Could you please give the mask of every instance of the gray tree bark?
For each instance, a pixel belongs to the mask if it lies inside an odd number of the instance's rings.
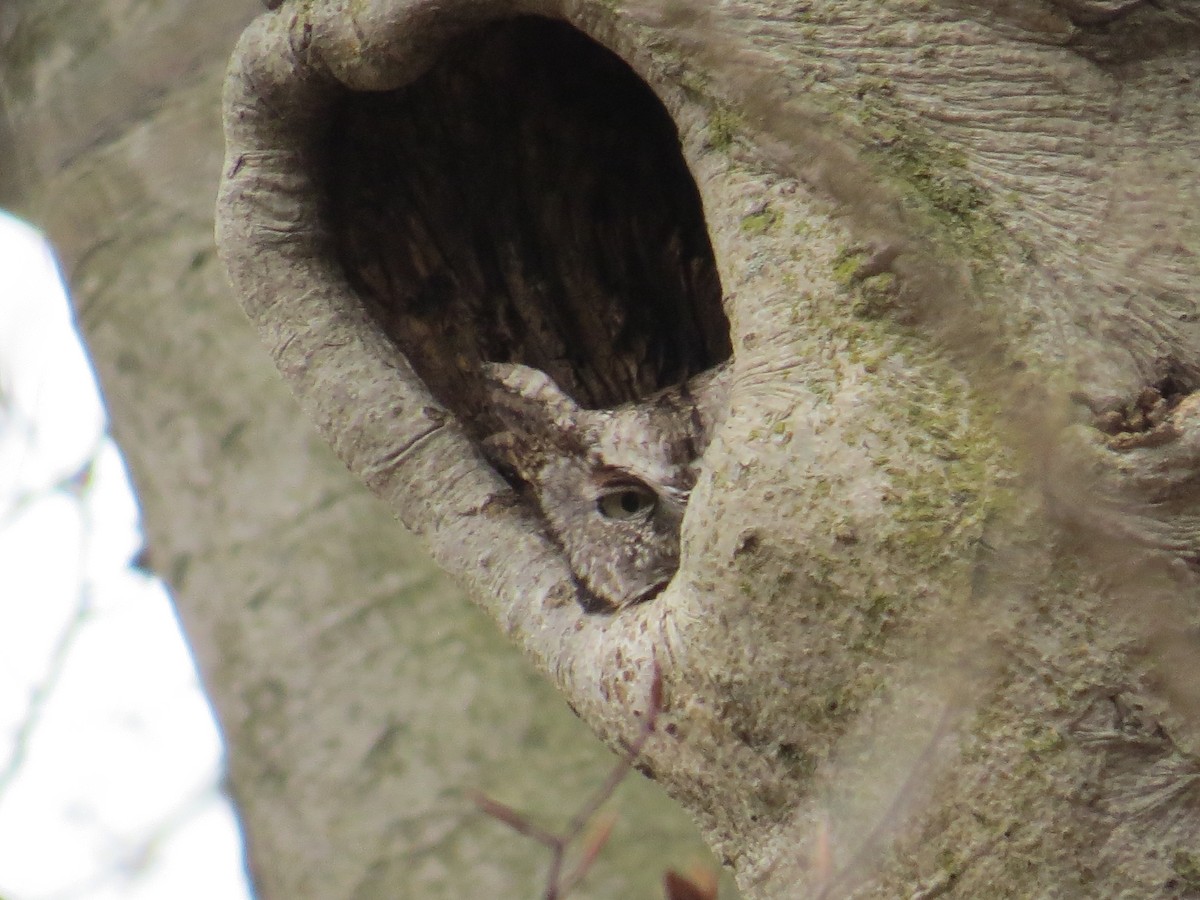
[[[1188,2],[745,2],[714,5],[466,1],[287,5],[255,21],[242,40],[228,90],[220,241],[237,290],[287,382],[342,460],[413,528],[603,739],[617,747],[637,733],[654,660],[663,670],[666,708],[640,763],[691,814],[747,896],[1186,896],[1200,890],[1198,495],[1200,328],[1198,324],[1200,16]],[[622,57],[666,105],[700,196],[731,327],[733,393],[687,515],[680,575],[655,601],[609,615],[584,610],[564,561],[476,450],[466,407],[362,300],[370,280],[343,277],[329,204],[326,114],[351,91],[415,85],[469,28],[485,30],[518,12],[559,19]],[[398,591],[400,539],[377,543],[378,521],[280,454],[287,436],[330,466],[287,409],[245,347],[228,396],[211,377],[217,331],[179,310],[169,354],[208,362],[209,379],[157,402],[156,345],[111,335],[117,308],[98,300],[81,308],[115,413],[124,398],[134,472],[149,513],[152,553],[171,578],[230,740],[234,778],[267,894],[402,894],[411,846],[434,846],[443,830],[398,816],[382,797],[402,762],[406,717],[387,712],[416,645],[447,628],[443,602],[423,616],[382,605]],[[41,193],[52,233],[72,234],[89,200],[107,214],[120,181],[78,182],[58,173]],[[120,245],[92,238],[69,266],[85,293],[161,271],[150,265],[95,271]],[[27,148],[35,131],[13,112],[38,80],[5,75],[6,108]],[[128,134],[133,197],[147,197],[145,133]],[[265,503],[254,492],[290,480],[289,502]],[[205,261],[201,242],[177,249],[175,259]],[[351,550],[356,581],[328,558]],[[292,832],[312,841],[301,859]],[[238,410],[207,421],[198,410]]]
[[[538,894],[547,862],[545,851],[477,812],[467,793],[479,789],[557,827],[607,775],[614,759],[416,543],[330,452],[296,405],[231,293],[213,244],[213,209],[221,167],[220,89],[237,35],[264,7],[248,0],[190,4],[0,3],[0,203],[39,224],[55,244],[118,439],[139,495],[150,565],[167,580],[228,745],[229,785],[241,815],[254,879],[261,897],[520,897]],[[687,816],[653,784],[637,777],[618,792],[619,821],[601,864],[579,894],[586,897],[654,896],[664,868],[711,858]]]

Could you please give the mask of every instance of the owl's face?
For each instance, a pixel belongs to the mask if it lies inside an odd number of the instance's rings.
[[[584,453],[551,460],[535,475],[535,491],[543,513],[579,579],[598,597],[619,608],[654,597],[668,584],[678,567],[682,518],[694,480],[690,459],[683,456],[684,446],[655,431],[636,407],[612,413],[585,412],[583,417],[598,420],[587,424],[592,437]]]
[[[619,608],[657,596],[678,569],[682,517],[695,479],[696,429],[691,408],[676,395],[665,395],[610,410],[582,410],[542,372],[513,364],[487,367],[498,414],[508,429],[490,444],[492,458],[514,472],[532,489],[551,536],[559,544],[578,579],[600,602]]]

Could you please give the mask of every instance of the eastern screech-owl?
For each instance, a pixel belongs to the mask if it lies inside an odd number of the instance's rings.
[[[696,477],[696,464],[711,435],[724,379],[723,368],[699,375],[686,386],[668,388],[644,400],[610,409],[583,409],[542,371],[519,364],[488,364],[483,367],[491,409],[505,429],[483,441],[485,454],[500,468],[516,476],[534,495],[553,539],[559,544],[578,580],[602,603],[617,608],[652,598],[666,586],[678,568],[681,520]]]

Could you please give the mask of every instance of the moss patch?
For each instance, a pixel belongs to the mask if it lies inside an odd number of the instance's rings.
[[[842,248],[835,256],[832,265],[832,275],[835,283],[844,288],[848,288],[853,284],[855,277],[868,257],[866,250],[860,247]]]
[[[891,86],[880,79],[864,80],[856,94],[862,103],[856,113],[859,123],[869,130],[873,138],[873,148],[868,152],[883,170],[906,185],[905,197],[911,208],[926,215],[955,243],[982,259],[994,258],[997,239],[1003,231],[989,211],[989,193],[968,172],[966,155],[960,149],[947,145],[916,123],[895,113],[890,102],[881,101],[892,92]]]
[[[768,206],[760,211],[744,216],[741,221],[741,231],[748,236],[761,236],[773,230],[780,220],[781,214],[774,208]]]
[[[863,278],[859,276],[870,255],[860,247],[845,248],[837,254],[832,263],[831,272],[834,282],[853,295],[851,311],[856,318],[871,320],[880,319],[896,309],[900,294],[900,286],[897,277],[892,272],[883,272]]]
[[[1173,856],[1171,862],[1171,869],[1190,891],[1200,891],[1200,852],[1191,852],[1179,849]]]
[[[743,130],[744,124],[740,115],[727,105],[718,103],[710,111],[708,117],[708,126],[709,132],[708,143],[711,148],[721,152],[727,152],[732,145],[739,131]]]
[[[858,290],[858,295],[852,307],[852,312],[857,317],[870,320],[879,319],[894,311],[899,295],[899,287],[897,277],[890,273],[883,273],[861,281]]]

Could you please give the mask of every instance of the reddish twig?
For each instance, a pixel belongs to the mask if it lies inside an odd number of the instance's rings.
[[[646,716],[639,732],[603,783],[575,814],[561,833],[556,833],[539,826],[522,813],[481,793],[473,793],[472,798],[481,811],[550,849],[551,858],[543,900],[561,900],[582,881],[595,862],[610,837],[616,816],[596,818],[599,809],[628,775],[655,729],[662,706],[663,696],[661,667],[655,661],[653,671]],[[568,850],[590,827],[590,831],[574,867],[564,877],[564,866]]]

